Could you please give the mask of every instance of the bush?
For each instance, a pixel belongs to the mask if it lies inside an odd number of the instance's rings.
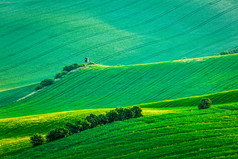
[[[36,134],[31,137],[30,138],[31,142],[33,147],[40,145],[42,145],[44,143],[45,139],[42,135]]]
[[[82,129],[82,125],[75,125],[69,122],[66,124],[66,128],[68,129],[71,134],[77,133],[81,131]]]
[[[46,136],[47,142],[49,142],[62,138],[67,137],[69,134],[69,130],[65,128],[56,128],[54,129],[49,132],[48,133]]]
[[[62,71],[60,72],[55,75],[55,79],[56,79],[60,78],[68,73],[67,71]]]
[[[117,121],[118,119],[118,112],[114,110],[112,110],[108,112],[107,111],[106,116],[107,118],[109,123],[114,122],[112,121]]]
[[[225,55],[238,53],[238,47],[233,49],[229,49],[226,51],[222,51],[218,54],[221,55]]]
[[[89,62],[88,65],[95,65],[95,63],[93,62]]]
[[[108,123],[109,122],[107,117],[105,116],[107,115],[102,114],[98,115],[99,125],[105,124],[104,125]]]
[[[83,64],[85,63],[81,64],[76,63],[71,65],[66,65],[63,69],[63,71],[69,72],[80,67],[84,67],[87,65]]]
[[[212,103],[212,101],[208,98],[203,98],[200,102],[199,106],[197,107],[200,109],[206,109],[210,108],[210,107]]]
[[[79,63],[79,67],[85,67],[87,65],[84,63],[80,64]]]
[[[133,118],[136,118],[144,116],[142,114],[142,109],[138,106],[134,106],[130,108],[133,113]]]
[[[35,89],[36,91],[42,89],[44,87],[40,84],[36,86]]]
[[[90,123],[86,120],[82,120],[80,123],[80,124],[82,127],[82,131],[85,130],[92,128],[91,127],[91,123]]]
[[[91,114],[84,119],[87,120],[90,124],[91,122],[91,128],[96,127],[98,124],[99,126],[99,120],[97,116],[93,114]]]
[[[52,78],[47,78],[49,79],[46,79],[42,81],[41,81],[40,85],[44,86],[43,87],[51,85],[55,82],[54,81]]]
[[[118,112],[118,120],[123,121],[121,120],[126,120],[132,118],[133,118],[133,114],[132,110],[131,110],[127,108],[125,108],[119,107],[114,110],[117,112]]]

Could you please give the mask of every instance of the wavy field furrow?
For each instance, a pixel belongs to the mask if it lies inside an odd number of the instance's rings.
[[[227,156],[235,156],[235,149],[238,139],[237,132],[237,111],[233,110],[220,110],[219,106],[213,106],[215,107],[207,110],[196,110],[192,107],[185,109],[178,108],[176,114],[176,109],[170,109],[172,112],[154,116],[149,115],[143,118],[130,120],[121,122],[117,122],[88,130],[60,140],[40,146],[24,152],[14,157],[23,158],[38,158],[42,156],[45,158],[80,158],[97,156],[97,158],[148,158],[195,157],[218,157],[222,155]],[[160,111],[162,110],[156,109],[153,111]]]
[[[110,108],[120,106],[134,105],[143,103],[158,102],[153,103],[148,106],[140,105],[143,107],[160,107],[179,106],[186,106],[197,105],[201,95],[215,93],[230,90],[238,89],[237,81],[238,67],[237,61],[238,55],[230,55],[228,56],[219,56],[180,60],[178,61],[139,65],[109,67],[105,66],[92,66],[73,72],[63,79],[33,95],[23,100],[2,108],[0,111],[0,118],[21,116],[54,112],[96,108]],[[206,95],[203,97],[211,97],[215,104],[225,103],[230,100],[230,102],[238,102],[235,98],[236,90],[230,92],[231,97],[224,99],[227,92],[210,95]],[[178,99],[171,102],[169,101],[164,102],[161,100],[168,100],[171,99]],[[177,98],[190,97],[188,96],[200,96],[182,99]],[[182,105],[178,102],[185,101]]]
[[[75,2],[71,0],[66,2],[56,0],[40,2],[32,0],[14,1],[1,6],[5,14],[1,16],[0,47],[1,56],[0,63],[0,90],[17,87],[40,81],[43,78],[50,77],[52,72],[56,72],[65,65],[76,62],[82,62],[84,57],[88,56],[93,61],[106,65],[129,64],[143,63],[174,60],[184,57],[198,57],[212,55],[223,50],[237,46],[237,38],[230,39],[229,36],[237,34],[237,29],[238,24],[233,22],[237,20],[237,3],[231,0],[215,0],[210,2],[197,0],[187,1],[180,0],[174,1],[168,0],[162,1],[156,1],[152,0],[148,1],[142,0],[138,1],[132,0],[122,2],[121,0],[111,1],[87,1],[83,0]],[[229,28],[223,30],[222,28],[229,25]],[[217,29],[217,34],[210,36]],[[26,74],[32,73],[31,77]],[[14,78],[16,80],[7,80]],[[219,45],[215,44],[219,41]]]

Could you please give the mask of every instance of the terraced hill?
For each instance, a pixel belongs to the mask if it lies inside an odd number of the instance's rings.
[[[119,106],[127,106],[144,103],[154,102],[164,100],[181,98],[185,97],[201,95],[220,92],[230,90],[237,89],[238,87],[237,77],[238,73],[238,54],[223,56],[217,56],[202,58],[189,59],[170,62],[164,62],[151,64],[124,66],[107,67],[105,66],[94,66],[79,70],[70,74],[54,84],[25,99],[0,109],[0,118],[5,118],[22,116],[74,110],[100,108],[111,108]],[[234,101],[236,101],[234,97],[229,98]]]
[[[38,82],[42,79],[51,76],[53,72],[59,71],[64,65],[76,62],[82,62],[83,58],[87,56],[94,62],[108,65],[146,63],[179,59],[185,57],[200,57],[214,54],[237,46],[238,9],[236,0],[214,0],[210,1],[192,0],[130,0],[126,1],[116,0],[112,1],[108,0],[97,1],[99,0],[70,0],[66,1],[52,0],[20,0],[22,1],[13,0],[9,1],[5,0],[0,3],[0,67],[0,90],[8,89]]]

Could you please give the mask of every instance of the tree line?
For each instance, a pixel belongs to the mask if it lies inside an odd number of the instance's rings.
[[[142,109],[138,106],[132,106],[134,107],[127,108],[119,107],[114,110],[111,110],[105,114],[98,114],[100,115],[91,114],[85,117],[84,119],[76,121],[75,123],[68,122],[64,127],[58,127],[53,129],[49,131],[45,137],[44,136],[40,134],[36,134],[29,138],[33,147],[40,145],[41,145],[45,142],[49,142],[62,138],[66,137],[73,134],[81,132],[85,130],[100,126],[117,121],[121,121],[126,120],[133,118],[138,118],[143,116],[142,113]]]

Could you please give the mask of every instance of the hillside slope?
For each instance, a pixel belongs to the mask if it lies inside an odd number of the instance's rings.
[[[122,122],[116,122],[84,131],[80,133],[31,149],[13,157],[14,158],[51,158],[49,159],[58,158],[187,158],[191,159],[212,158],[237,158],[238,140],[238,121],[237,117],[238,113],[238,103],[232,105],[228,104],[223,105],[221,110],[220,106],[204,110],[195,110],[185,111],[178,113],[172,113],[127,120]],[[230,107],[234,108],[236,109],[230,109]]]
[[[201,57],[211,55],[237,46],[238,22],[238,2],[234,0],[214,0],[210,1],[192,0],[129,0],[126,1],[118,0],[111,1],[107,0],[76,0],[69,0],[65,1],[53,0],[46,0],[42,1],[38,0],[12,0],[0,2],[0,37],[0,90],[12,88],[38,82],[44,78],[52,76],[52,72],[58,72],[64,65],[76,62],[81,63],[85,57],[89,57],[92,61],[106,65],[129,64],[137,64],[180,59],[184,57]]]
[[[0,118],[4,118],[47,113],[73,110],[99,108],[110,108],[120,106],[125,106],[160,101],[164,100],[215,93],[238,88],[237,76],[238,74],[238,54],[234,55],[210,57],[158,63],[152,64],[110,67],[102,66],[96,66],[88,67],[72,73],[58,82],[23,100],[0,109]]]
[[[3,106],[9,105],[10,104],[18,100],[23,97],[24,97],[35,91],[35,88],[37,84],[32,84],[30,85],[17,88],[15,88],[8,90],[0,91],[0,107]]]

